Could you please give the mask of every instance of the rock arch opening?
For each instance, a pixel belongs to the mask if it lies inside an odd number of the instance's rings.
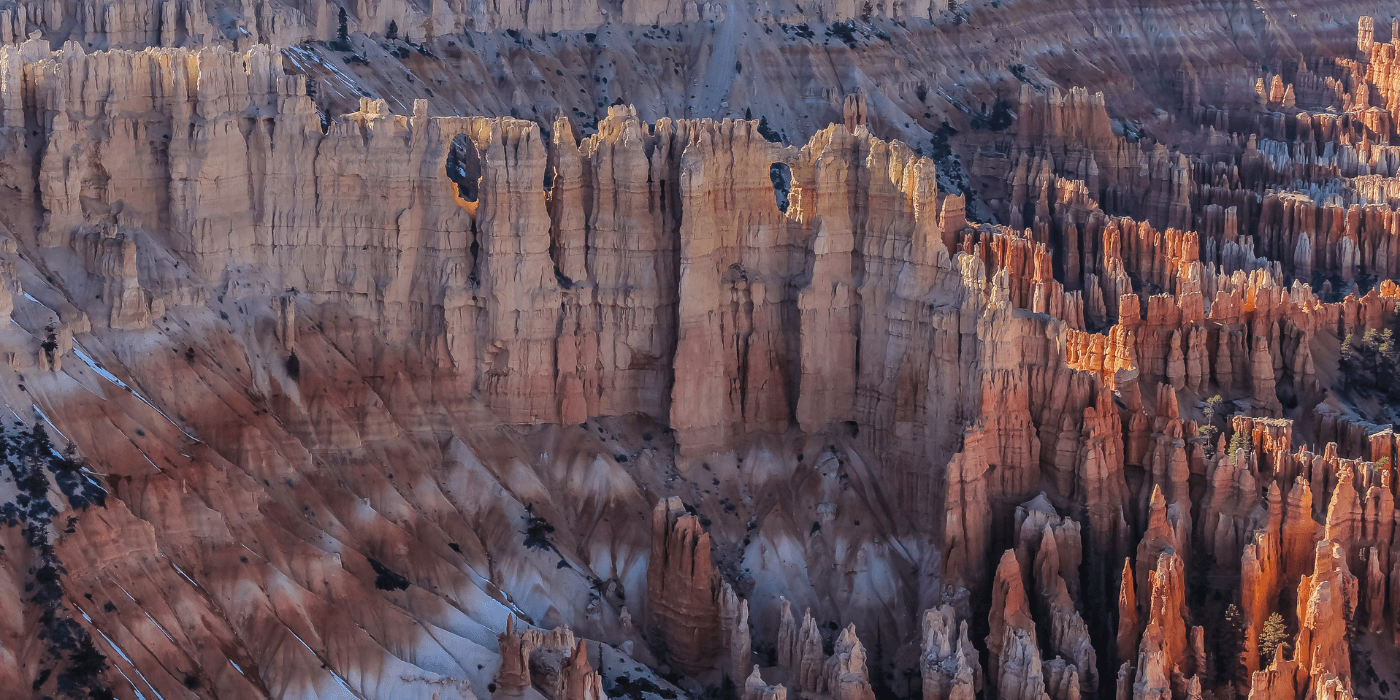
[[[459,196],[467,202],[475,203],[478,198],[481,170],[479,157],[473,141],[465,134],[460,134],[454,137],[448,149],[445,168],[448,178],[456,184]]]
[[[784,163],[771,163],[770,168],[770,179],[773,185],[776,203],[779,210],[786,213],[789,205],[789,196],[791,188],[792,176],[789,166]]]

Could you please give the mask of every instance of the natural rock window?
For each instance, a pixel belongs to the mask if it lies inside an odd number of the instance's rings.
[[[478,195],[478,185],[480,177],[480,161],[474,144],[466,134],[458,134],[453,140],[449,148],[446,163],[447,177],[457,184],[460,197],[469,202],[476,202]]]
[[[770,167],[770,178],[773,184],[776,203],[779,210],[785,213],[788,208],[791,185],[791,170],[785,163],[773,163]]]

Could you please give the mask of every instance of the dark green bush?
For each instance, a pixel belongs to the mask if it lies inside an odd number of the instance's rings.
[[[1390,401],[1400,401],[1400,350],[1397,346],[1392,329],[1379,330],[1367,330],[1359,339],[1354,335],[1348,335],[1342,345],[1339,362],[1339,369],[1342,374],[1345,388],[1356,393],[1378,395]]]

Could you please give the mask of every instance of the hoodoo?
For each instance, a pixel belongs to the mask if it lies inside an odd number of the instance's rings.
[[[1396,528],[1400,348],[1400,18],[1354,0],[1239,3],[812,0],[493,2],[399,0],[0,0],[0,547],[0,697],[21,699],[454,700],[1182,700],[1382,698],[1400,685],[1400,528]]]

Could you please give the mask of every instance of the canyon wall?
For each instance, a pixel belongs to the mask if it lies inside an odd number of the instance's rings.
[[[1183,72],[1158,85],[1174,112],[1146,124],[1117,111],[1102,93],[1035,83],[1067,67],[1048,60],[990,110],[956,110],[958,156],[896,140],[888,94],[841,90],[841,119],[800,140],[775,137],[767,120],[654,118],[617,103],[600,119],[437,116],[437,102],[390,90],[329,116],[322,46],[169,39],[144,28],[119,41],[151,48],[95,50],[55,3],[39,35],[0,46],[0,307],[9,309],[0,391],[17,422],[6,431],[1,592],[26,604],[0,619],[0,680],[42,694],[110,691],[117,697],[601,697],[606,693],[697,694],[727,678],[757,700],[796,694],[867,700],[879,693],[1032,698],[1361,695],[1372,686],[1350,661],[1396,632],[1393,405],[1380,363],[1351,360],[1366,333],[1396,327],[1394,167],[1396,41],[1362,20],[1335,56],[1311,55],[1252,82],[1245,67]],[[482,23],[543,31],[594,22],[589,5],[535,9]],[[694,21],[691,7],[637,7],[629,23]],[[1115,65],[1142,71],[1152,46],[1125,39]],[[199,28],[202,10],[166,3],[160,14]],[[1270,26],[1254,39],[1278,56],[1291,30]],[[1185,8],[1161,7],[1133,32],[1180,20]],[[807,11],[842,18],[861,11],[838,3]],[[1339,32],[1325,21],[1296,35],[1322,38]],[[1206,42],[1167,65],[1213,56]],[[894,19],[922,8],[879,7]]]

